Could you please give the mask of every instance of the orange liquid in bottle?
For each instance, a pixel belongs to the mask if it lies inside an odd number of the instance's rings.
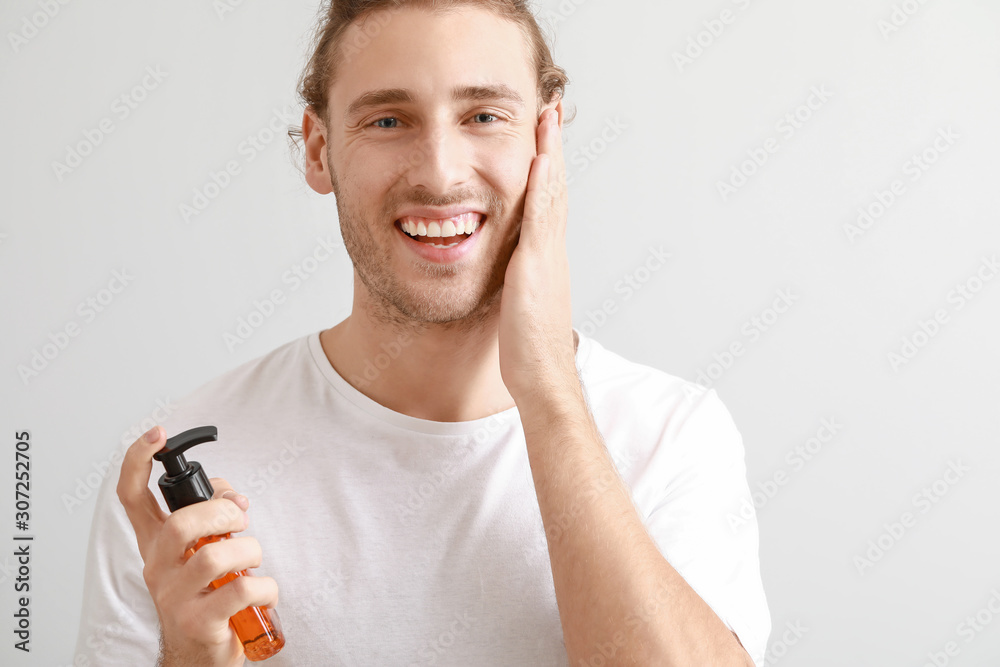
[[[284,645],[285,641],[280,622],[276,610],[259,606],[251,606],[230,617],[230,625],[234,630],[242,643],[246,658],[251,661],[260,661],[271,657],[278,653]],[[189,557],[206,544],[229,538],[231,533],[220,535],[203,537],[185,553]],[[211,583],[212,588],[216,589],[240,576],[252,576],[245,570],[229,573]]]

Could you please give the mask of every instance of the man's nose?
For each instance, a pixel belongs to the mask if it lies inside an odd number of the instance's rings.
[[[419,134],[404,162],[405,177],[411,189],[420,187],[434,194],[445,195],[468,182],[472,174],[470,144],[462,134],[461,128],[444,128],[439,125],[427,128]]]

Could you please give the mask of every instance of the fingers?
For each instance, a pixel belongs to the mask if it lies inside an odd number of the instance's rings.
[[[234,490],[233,488],[226,479],[219,477],[213,477],[209,480],[214,491],[213,498],[221,498],[226,491]]]
[[[245,496],[236,492],[230,484],[224,478],[211,478],[210,481],[214,490],[213,499],[222,498],[228,498],[237,504],[243,511],[247,511],[249,507],[249,499]]]
[[[277,582],[270,577],[238,576],[215,591],[199,591],[197,598],[178,599],[169,592],[154,599],[160,612],[163,645],[170,648],[164,650],[179,660],[170,664],[196,665],[244,665],[244,655],[240,640],[232,629],[230,617],[252,606],[274,606],[278,598]],[[162,609],[170,609],[166,615]],[[271,618],[277,623],[276,617]]]
[[[140,552],[145,559],[145,549],[168,516],[161,508],[148,486],[152,469],[152,456],[164,446],[163,432],[159,425],[155,427],[135,441],[127,450],[123,458],[117,489],[117,494],[135,531]]]
[[[540,154],[533,159],[529,173],[522,226],[533,224],[537,221],[543,220],[549,208],[551,198],[548,188],[548,176],[551,159],[547,154]]]
[[[222,618],[227,618],[250,606],[275,607],[278,601],[278,587],[276,581],[270,577],[246,576],[240,576],[209,594],[206,599],[209,612],[214,616]]]
[[[550,168],[548,176],[548,188],[553,199],[562,200],[567,199],[566,173],[562,142],[562,132],[559,119],[560,115],[558,108],[549,112],[549,127],[545,130],[549,135],[547,153],[550,157]]]
[[[564,177],[565,167],[562,143],[561,117],[561,102],[555,107],[547,110],[540,116],[536,139],[537,147],[537,153],[549,155],[550,161],[549,181],[552,183],[552,187],[556,187]]]
[[[252,537],[232,537],[203,545],[184,564],[184,576],[175,582],[176,589],[170,594],[180,599],[192,599],[213,582],[229,574],[261,566],[262,551],[259,541]]]
[[[202,537],[220,535],[244,530],[248,524],[248,515],[233,502],[223,497],[193,504],[178,510],[169,515],[164,522],[158,539],[161,544],[160,548],[163,553],[172,553],[181,556]]]
[[[527,243],[532,246],[541,246],[550,241],[562,241],[565,235],[568,201],[560,125],[561,101],[554,108],[546,109],[539,119],[536,138],[537,153],[530,168],[523,223],[530,227],[526,235],[522,225],[522,241],[525,235],[531,238]]]

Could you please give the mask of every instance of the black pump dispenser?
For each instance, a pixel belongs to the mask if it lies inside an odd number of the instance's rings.
[[[218,439],[218,432],[216,426],[204,426],[187,430],[167,440],[165,447],[154,454],[153,458],[163,463],[166,471],[159,479],[158,484],[171,512],[192,504],[212,499],[214,490],[201,465],[196,461],[187,462],[184,452],[193,446]]]

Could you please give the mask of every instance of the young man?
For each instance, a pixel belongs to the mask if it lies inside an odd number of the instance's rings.
[[[733,530],[726,514],[750,502],[741,437],[715,392],[619,357],[572,327],[566,234],[567,200],[561,143],[563,78],[523,2],[421,3],[396,0],[359,14],[358,3],[334,3],[319,33],[317,52],[302,82],[307,107],[302,128],[307,183],[319,194],[334,193],[345,246],[356,268],[352,315],[330,329],[290,342],[221,376],[190,394],[168,420],[131,445],[117,474],[108,477],[95,509],[78,651],[102,665],[152,664],[161,648],[161,665],[241,665],[244,652],[227,619],[252,604],[277,608],[287,643],[272,665],[752,665],[762,659],[771,623],[759,573],[756,520]],[[203,424],[219,427],[219,442],[199,446],[188,454],[214,476],[215,499],[166,514],[161,507],[152,457],[170,436]],[[242,577],[214,591],[207,585],[225,573],[259,566],[270,576]],[[200,536],[236,533],[185,558],[185,550]],[[252,500],[232,494],[229,479]]]

